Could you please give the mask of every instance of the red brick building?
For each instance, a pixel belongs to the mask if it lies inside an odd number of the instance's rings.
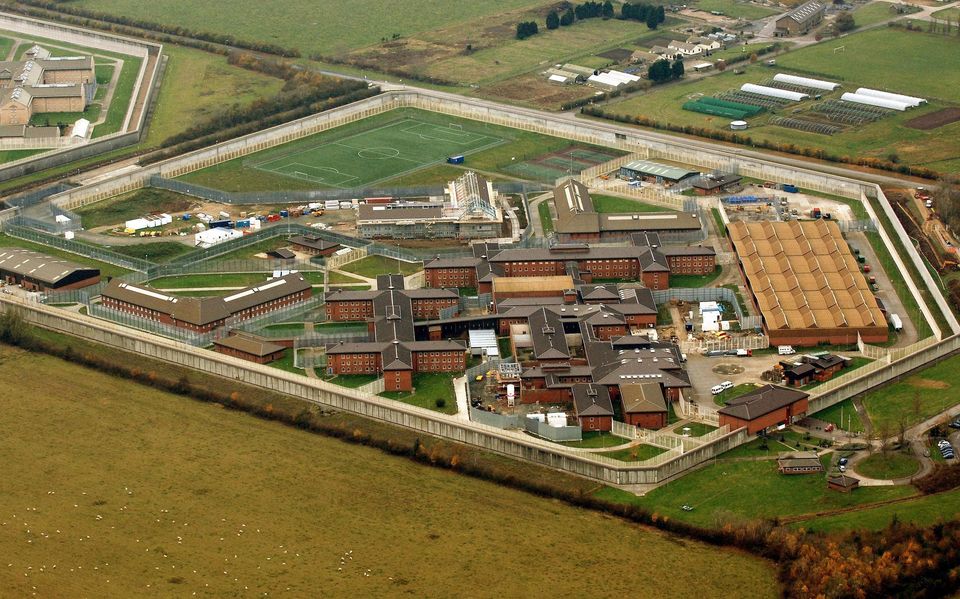
[[[612,428],[612,423],[614,414],[613,407],[608,390],[605,386],[592,384],[578,384],[573,386],[572,391],[574,407],[577,418],[583,431],[609,432]]]
[[[435,288],[477,288],[477,272],[478,258],[443,258],[438,258],[424,262],[425,286]]]
[[[797,390],[770,385],[766,385],[747,394],[728,401],[726,405],[718,411],[720,426],[729,425],[732,431],[745,426],[750,434],[756,434],[782,424],[789,425],[806,415],[808,408],[808,394]]]
[[[300,273],[293,273],[271,280],[222,297],[185,297],[171,296],[144,286],[133,285],[118,279],[113,279],[101,293],[103,306],[167,325],[199,332],[209,332],[225,324],[228,319],[239,321],[259,316],[308,299],[312,296],[312,287]]]
[[[325,295],[327,319],[333,321],[360,321],[374,318],[374,303],[385,292],[377,290],[361,291],[339,289],[329,292]],[[410,299],[410,308],[414,319],[421,320],[439,319],[441,310],[459,307],[459,295],[451,289],[414,289],[397,291]]]
[[[703,275],[712,274],[716,268],[716,253],[714,248],[698,246],[673,246],[660,249],[666,258],[671,274],[696,275]]]
[[[214,341],[214,351],[260,364],[265,364],[279,359],[283,357],[286,347],[241,334]]]
[[[657,383],[649,382],[637,383],[623,384],[619,386],[619,394],[622,407],[623,419],[625,423],[645,429],[658,430],[668,425],[668,409],[661,386]]]

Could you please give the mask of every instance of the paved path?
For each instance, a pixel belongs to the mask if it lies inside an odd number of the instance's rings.
[[[462,420],[469,420],[469,405],[466,392],[467,379],[465,375],[457,378],[453,379],[453,384],[456,396],[457,410],[455,417]]]

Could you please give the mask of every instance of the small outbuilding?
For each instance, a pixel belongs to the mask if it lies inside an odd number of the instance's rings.
[[[841,475],[828,477],[827,485],[829,489],[845,493],[849,493],[859,487],[859,479],[843,474],[839,474]]]
[[[781,474],[810,474],[823,472],[824,468],[819,458],[815,452],[788,452],[780,454],[778,458],[778,469]]]
[[[282,358],[286,348],[283,346],[245,335],[235,335],[214,341],[215,350],[220,353],[261,364],[265,364]]]

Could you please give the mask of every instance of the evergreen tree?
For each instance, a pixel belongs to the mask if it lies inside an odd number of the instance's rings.
[[[574,11],[572,7],[568,7],[567,11],[561,16],[560,21],[560,26],[568,26],[573,24],[575,20],[575,16]]]
[[[684,65],[682,59],[676,59],[673,63],[671,68],[673,79],[680,79],[684,74]]]
[[[551,30],[557,29],[560,25],[560,19],[558,13],[554,10],[549,13],[546,18],[546,29]]]

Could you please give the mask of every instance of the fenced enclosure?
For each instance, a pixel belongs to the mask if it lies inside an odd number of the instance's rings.
[[[108,248],[97,246],[51,234],[28,226],[29,221],[20,216],[3,223],[3,232],[14,237],[27,241],[59,249],[95,260],[131,270],[146,272],[153,264],[143,259],[132,257],[113,251]]]
[[[579,425],[571,426],[556,427],[532,418],[523,417],[524,429],[528,432],[541,438],[556,442],[582,441],[582,430]]]

